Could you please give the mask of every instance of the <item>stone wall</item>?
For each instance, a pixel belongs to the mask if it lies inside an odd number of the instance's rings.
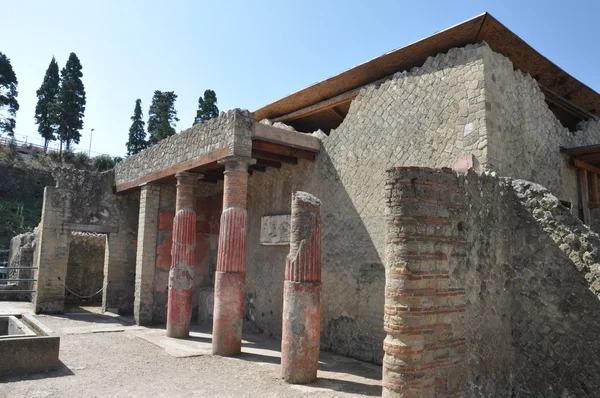
[[[139,203],[139,193],[117,195],[113,193],[114,176],[112,171],[101,173],[64,169],[57,169],[55,176],[57,187],[46,187],[42,212],[42,219],[37,229],[39,235],[34,256],[34,264],[38,267],[36,287],[37,291],[33,298],[36,312],[62,312],[64,304],[65,290],[63,286],[67,272],[71,235],[72,231],[99,233],[107,234],[107,241],[104,259],[104,284],[106,288],[103,292],[103,309],[129,313],[133,312],[136,244]]]
[[[549,109],[537,82],[529,75],[513,69],[512,61],[486,47],[484,52],[486,107],[486,126],[489,147],[487,168],[497,171],[500,175],[529,180],[541,184],[557,195],[560,199],[571,203],[575,215],[578,204],[576,171],[569,166],[564,156],[560,154],[560,147],[568,148],[587,145],[600,144],[600,122],[595,121],[579,124],[577,131],[572,132],[565,128]]]
[[[386,293],[395,311],[400,311],[399,328],[390,328],[387,314],[385,324],[389,335],[386,343],[397,341],[398,351],[387,350],[390,355],[409,355],[401,362],[384,360],[388,376],[399,383],[387,383],[399,391],[433,389],[441,396],[452,394],[467,396],[534,396],[555,397],[596,396],[600,382],[597,367],[600,349],[595,333],[600,325],[600,237],[583,224],[546,189],[528,181],[499,178],[492,174],[458,176],[449,171],[414,169],[392,170],[391,192],[397,192],[390,202],[389,238],[388,281]],[[440,283],[437,277],[421,287],[421,292],[411,291],[414,297],[392,296],[389,290],[398,286],[390,272],[402,271],[404,289],[418,282],[413,275],[422,265],[436,269],[447,265],[449,277],[444,288],[464,288],[464,312],[445,313],[457,305],[458,295],[432,294],[431,287]],[[445,212],[439,199],[453,191],[435,192],[442,176],[446,186],[454,185],[466,205],[454,212]],[[416,249],[446,255],[417,264],[411,255]],[[423,209],[436,208],[437,222],[448,216],[448,227],[431,225],[432,218],[422,218]],[[415,335],[412,326],[416,319],[435,325],[434,332]],[[459,354],[456,338],[464,339],[466,353],[464,366],[451,360]],[[444,238],[456,235],[465,241],[466,257]],[[437,307],[436,317],[418,316]],[[424,373],[416,372],[420,366],[427,369]],[[412,311],[402,312],[405,307],[416,308]]]
[[[385,170],[391,166],[410,165],[453,166],[459,158],[473,154],[480,164],[487,159],[483,54],[486,46],[469,46],[430,58],[422,67],[396,74],[383,84],[363,89],[353,102],[343,123],[328,136],[318,133],[322,141],[322,149],[314,162],[301,161],[297,166],[287,166],[253,174],[249,180],[248,221],[248,266],[245,328],[280,337],[285,256],[289,249],[285,246],[260,246],[260,218],[265,215],[289,214],[291,193],[297,189],[308,192],[322,199],[323,237],[323,297],[322,347],[349,356],[380,363],[382,358],[381,346],[384,336],[382,329],[383,309],[385,237],[384,198]]]
[[[191,128],[167,138],[155,145],[135,155],[129,157],[115,166],[115,184],[119,185],[128,183],[133,184],[141,178],[167,170],[177,165],[184,171],[186,163],[188,168],[215,161],[222,157],[230,155],[250,156],[249,152],[253,119],[249,112],[233,109],[215,118],[196,125]],[[165,177],[173,173],[166,172]]]
[[[102,289],[104,280],[104,264],[105,256],[106,236],[102,234],[76,233],[72,233],[69,248],[69,253],[65,285],[68,289],[65,294],[65,301],[69,302],[86,303],[102,303],[102,294],[93,295]],[[81,296],[93,296],[94,297],[78,297]]]

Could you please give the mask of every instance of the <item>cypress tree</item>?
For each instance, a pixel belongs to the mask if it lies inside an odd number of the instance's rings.
[[[198,102],[198,107],[197,114],[194,121],[194,125],[213,118],[217,117],[219,114],[219,110],[217,106],[217,99],[215,91],[209,89],[204,92],[204,97],[200,96]]]
[[[0,51],[0,131],[4,131],[10,136],[14,136],[14,131],[16,124],[16,120],[15,119],[19,106],[17,99],[18,93],[17,89],[18,81],[15,73],[13,69],[9,58]]]
[[[86,96],[84,86],[81,79],[83,75],[81,63],[75,53],[71,53],[65,67],[61,70],[61,77],[62,83],[60,87],[56,103],[55,122],[58,126],[58,135],[61,142],[61,151],[63,141],[66,145],[66,150],[69,151],[72,143],[79,143],[81,136],[80,130],[83,128],[83,120],[86,102]]]
[[[137,99],[135,105],[134,113],[131,118],[132,124],[129,130],[129,138],[127,144],[127,156],[132,155],[138,153],[146,148],[147,144],[146,140],[145,123],[142,119],[143,116],[141,106],[141,99]]]
[[[151,105],[149,109],[148,129],[149,139],[149,145],[153,145],[163,139],[175,134],[175,130],[174,128],[175,122],[180,121],[177,117],[177,112],[174,106],[177,96],[173,91],[164,92],[155,90]]]
[[[46,153],[49,141],[56,141],[57,125],[52,122],[57,118],[53,113],[56,109],[56,103],[58,95],[60,82],[58,65],[54,57],[53,57],[47,70],[42,84],[36,93],[38,100],[35,110],[35,120],[38,125],[38,132],[44,139],[44,153]]]

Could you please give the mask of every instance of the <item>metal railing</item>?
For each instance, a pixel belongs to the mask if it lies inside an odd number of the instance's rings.
[[[33,271],[38,269],[38,267],[24,267],[20,266],[12,267],[7,266],[8,262],[7,260],[8,254],[8,250],[0,250],[0,258],[7,259],[0,261],[0,285],[7,285],[13,282],[34,282],[38,280],[34,278],[15,278],[13,279],[8,277],[8,272],[11,270],[29,270]],[[33,290],[0,290],[0,294],[19,293],[34,293],[37,291],[32,289]]]

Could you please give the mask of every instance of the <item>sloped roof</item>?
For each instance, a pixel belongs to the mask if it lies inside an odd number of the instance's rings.
[[[493,50],[506,56],[513,62],[515,68],[528,73],[535,78],[544,89],[546,96],[556,97],[555,101],[566,101],[572,117],[581,120],[593,115],[600,115],[600,95],[584,84],[570,75],[538,52],[487,12],[421,40],[385,54],[301,90],[254,111],[256,120],[271,119],[286,120],[285,116],[348,92],[398,72],[422,65],[427,57],[446,52],[452,48],[485,41]],[[335,110],[340,114],[340,108]]]

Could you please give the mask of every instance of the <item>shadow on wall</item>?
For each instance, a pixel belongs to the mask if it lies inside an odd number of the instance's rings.
[[[300,190],[309,192],[322,200],[322,303],[321,348],[347,356],[380,364],[383,356],[382,345],[383,337],[383,311],[385,276],[384,266],[372,239],[372,235],[385,235],[384,215],[372,216],[362,216],[356,207],[327,151],[322,150],[314,162],[302,161],[296,166],[285,165],[280,169],[270,169],[265,173],[254,173],[249,180],[248,219],[248,266],[246,288],[246,310],[244,322],[245,330],[281,338],[281,329],[285,259],[289,251],[289,246],[261,246],[260,241],[261,216],[290,214],[292,192]],[[383,202],[383,192],[374,192],[375,196]]]
[[[516,225],[513,237],[513,255],[505,284],[512,293],[512,336],[515,353],[514,371],[515,377],[515,391],[541,393],[545,396],[597,396],[600,386],[600,341],[597,334],[600,329],[600,236],[592,232],[560,204],[559,200],[542,187],[530,182],[515,180],[512,187],[523,206],[517,208],[516,216],[521,222]]]
[[[464,328],[468,352],[468,367],[467,387],[473,396],[536,396],[553,397],[596,396],[600,386],[600,342],[596,336],[600,327],[600,236],[592,232],[542,186],[530,182],[469,173],[465,180],[468,202],[467,228],[469,251],[465,267],[456,269],[451,278],[462,281],[466,289],[467,309],[461,322]]]

